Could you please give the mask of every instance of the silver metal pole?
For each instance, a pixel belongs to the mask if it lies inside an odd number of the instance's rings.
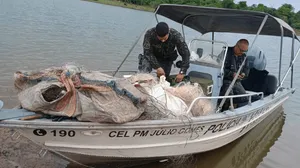
[[[181,25],[182,27],[182,34],[185,41],[185,37],[184,26],[185,21],[190,17],[192,16],[190,15],[189,15],[185,17]]]
[[[295,45],[294,47],[295,43],[295,34],[293,34],[292,44],[291,59],[291,65],[292,65],[291,72],[291,80],[290,87],[293,88],[293,71],[294,67],[293,67],[292,63],[294,58],[294,49]]]
[[[281,82],[281,78],[280,80],[281,76],[281,66],[282,60],[283,46],[283,32],[284,34],[283,30],[283,26],[282,25],[280,26],[281,32],[281,36],[280,51],[279,66],[279,72],[278,77],[279,85]]]
[[[150,23],[149,24],[149,25],[146,26],[144,30],[140,35],[136,41],[134,43],[125,57],[121,63],[117,68],[113,75],[112,74],[113,78],[118,72],[121,67],[127,59],[132,51],[135,47],[136,45],[143,35],[147,30],[149,26],[152,22],[154,20],[152,19]]]
[[[242,69],[246,61],[246,57],[243,62],[235,76],[229,87],[226,92],[224,96],[228,96],[229,93],[234,85],[236,81],[238,76],[239,76],[240,72]],[[254,41],[253,41],[249,50],[251,50],[257,38],[266,22],[268,18],[268,15],[266,15],[263,20],[255,37]],[[223,105],[224,105],[226,98],[223,98],[217,110],[217,113],[221,111],[219,110],[221,110]]]
[[[214,42],[212,42],[212,56],[214,52]],[[212,41],[214,41],[214,32],[212,32]]]
[[[268,16],[267,14],[264,18],[264,19],[261,24],[259,29],[251,45],[249,50],[251,50],[257,38],[260,33],[268,18]]]
[[[300,46],[299,48],[296,55],[291,64],[284,76],[284,77],[277,89],[273,96],[274,97],[275,96],[282,86],[288,74],[292,68],[300,52]]]
[[[156,20],[158,23],[157,11],[159,10],[160,6],[158,6],[155,11],[154,13],[155,15]]]

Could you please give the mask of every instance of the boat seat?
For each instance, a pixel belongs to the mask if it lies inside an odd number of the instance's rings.
[[[212,76],[209,74],[201,72],[192,71],[190,72],[189,72],[187,76],[182,80],[184,81],[188,81],[192,83],[198,83],[201,87],[203,90],[203,91],[206,96],[210,96],[212,95],[213,87],[213,83]],[[170,75],[168,79],[167,79],[171,84],[171,86],[175,85],[174,80],[175,82],[176,75]]]
[[[241,81],[242,84],[246,91],[247,90],[257,92],[264,92],[265,95],[273,94],[276,91],[277,87],[277,83],[278,83],[277,79],[274,75],[268,74],[270,73],[266,70],[261,71],[254,68],[251,68],[248,76],[246,79]]]
[[[196,77],[190,77],[190,81],[193,83],[197,83],[200,84],[201,88],[202,86],[203,91],[206,96],[211,96],[212,94],[213,85],[213,81],[209,79],[202,78]]]
[[[213,83],[212,76],[209,74],[201,72],[194,71],[190,71],[192,72],[189,72],[188,76],[190,77],[190,81],[193,83],[199,83],[201,86],[205,95],[207,96],[211,96],[212,95],[213,87]]]
[[[192,71],[188,73],[188,76],[193,77],[202,78],[212,80],[212,76],[210,74],[202,72]]]

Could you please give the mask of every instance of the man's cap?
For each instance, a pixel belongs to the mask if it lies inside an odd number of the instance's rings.
[[[156,26],[156,33],[159,37],[163,37],[169,33],[169,25],[168,27],[167,23],[163,22],[159,22]]]

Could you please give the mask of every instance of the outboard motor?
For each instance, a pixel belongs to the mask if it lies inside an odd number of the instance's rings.
[[[259,47],[253,47],[252,49],[247,52],[247,57],[249,65],[249,74],[247,79],[243,80],[241,82],[244,88],[249,91],[262,92],[266,95],[272,94],[276,91],[278,82],[276,77],[273,75],[269,74],[269,72],[265,69],[266,67],[267,62],[265,54]],[[251,100],[256,100],[260,98],[256,96],[255,96]]]
[[[249,65],[250,70],[251,68],[255,68],[257,70],[261,71],[265,70],[267,62],[264,52],[258,47],[254,46],[255,47],[251,47],[253,48],[246,53],[248,61]]]

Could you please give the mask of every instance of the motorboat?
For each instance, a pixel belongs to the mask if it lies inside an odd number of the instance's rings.
[[[202,34],[212,33],[212,40],[196,38],[189,41],[189,48],[192,54],[196,55],[190,63],[187,73],[194,81],[205,87],[206,96],[201,96],[194,99],[186,112],[188,114],[197,101],[205,99],[210,100],[216,108],[210,115],[182,118],[147,120],[137,120],[120,124],[89,122],[82,122],[75,120],[54,121],[47,118],[40,118],[29,120],[21,120],[21,118],[35,114],[34,112],[24,109],[8,109],[2,108],[3,102],[0,103],[0,127],[9,128],[14,131],[13,137],[24,136],[42,147],[39,155],[44,156],[49,150],[66,158],[83,163],[86,157],[95,157],[92,162],[115,161],[122,161],[132,159],[148,159],[167,158],[176,156],[200,153],[216,149],[231,143],[251,130],[258,124],[262,122],[285,102],[295,91],[293,84],[293,68],[295,61],[299,54],[300,48],[294,52],[295,42],[300,42],[292,27],[280,19],[263,12],[181,5],[167,4],[160,4],[155,11],[156,16],[160,15],[181,24],[184,37],[184,27],[188,27]],[[251,49],[259,35],[279,36],[281,43],[279,63],[279,73],[277,77],[271,73],[266,77],[272,79],[266,84],[267,89],[261,91],[253,90],[250,86],[246,87],[248,94],[219,96],[224,74],[224,61],[229,45],[224,41],[214,41],[214,33],[240,33],[257,35],[250,46]],[[285,75],[281,76],[281,67],[283,56],[283,37],[290,37],[292,41],[290,63]],[[234,106],[233,99],[246,96],[249,100],[246,105],[238,107]],[[228,99],[230,103],[230,109],[220,112],[218,101]],[[254,61],[260,58],[262,52],[258,54],[249,55],[253,62],[252,68],[259,64]],[[290,88],[283,87],[285,80],[291,74]],[[246,83],[256,82],[250,80]],[[268,59],[268,55],[262,58]],[[260,98],[254,100],[255,96]]]

